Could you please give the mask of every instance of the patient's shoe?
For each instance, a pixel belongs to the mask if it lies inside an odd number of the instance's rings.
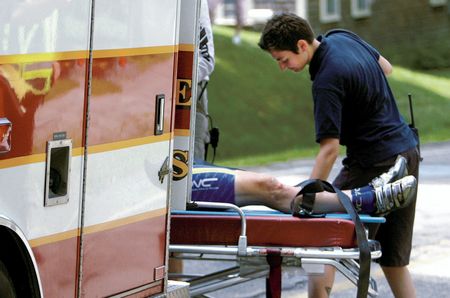
[[[382,186],[386,184],[391,183],[400,179],[408,175],[407,166],[407,162],[405,158],[403,156],[399,155],[396,160],[394,165],[386,172],[375,178],[371,181],[371,184],[374,188]]]
[[[379,186],[374,188],[375,193],[376,197],[376,208],[375,215],[383,215],[397,209],[402,208],[408,205],[414,196],[416,192],[417,186],[417,179],[413,176],[406,176],[401,179],[394,182]]]

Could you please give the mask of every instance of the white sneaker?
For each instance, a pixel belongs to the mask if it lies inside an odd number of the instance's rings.
[[[379,186],[374,188],[376,197],[376,208],[375,215],[384,215],[397,209],[403,208],[409,204],[417,190],[417,181],[415,177],[410,175],[411,176],[406,176],[401,179],[394,182]]]
[[[391,183],[400,179],[408,175],[407,166],[407,162],[405,158],[403,156],[399,155],[396,160],[394,165],[386,172],[375,178],[371,181],[371,184],[374,188],[382,186],[386,184]]]

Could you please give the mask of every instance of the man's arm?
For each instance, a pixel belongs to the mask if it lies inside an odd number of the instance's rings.
[[[381,67],[383,71],[386,76],[390,75],[392,72],[392,66],[388,60],[382,56],[380,55],[378,62]]]
[[[200,82],[205,80],[209,80],[209,76],[210,76],[214,69],[215,63],[215,55],[213,37],[211,22],[209,16],[208,1],[202,0],[201,3],[200,20],[199,53],[198,81]]]
[[[316,157],[315,164],[312,171],[310,178],[315,179],[327,180],[333,165],[337,158],[339,154],[339,139],[333,138],[328,138],[320,140],[320,148],[319,152]]]

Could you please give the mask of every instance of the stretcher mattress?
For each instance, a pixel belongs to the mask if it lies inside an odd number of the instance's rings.
[[[338,246],[344,248],[356,247],[355,227],[353,222],[345,217],[332,216],[324,218],[298,218],[290,215],[273,213],[246,213],[247,233],[248,246],[257,246],[310,247],[329,247]],[[171,244],[194,245],[236,245],[241,231],[241,217],[235,212],[202,212],[188,211],[186,212],[172,213],[170,239]]]

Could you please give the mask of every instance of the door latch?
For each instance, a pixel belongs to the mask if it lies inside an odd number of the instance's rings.
[[[162,184],[164,180],[164,177],[170,173],[171,171],[170,167],[169,166],[169,157],[166,157],[166,158],[159,171],[158,170],[158,175],[160,183]]]

